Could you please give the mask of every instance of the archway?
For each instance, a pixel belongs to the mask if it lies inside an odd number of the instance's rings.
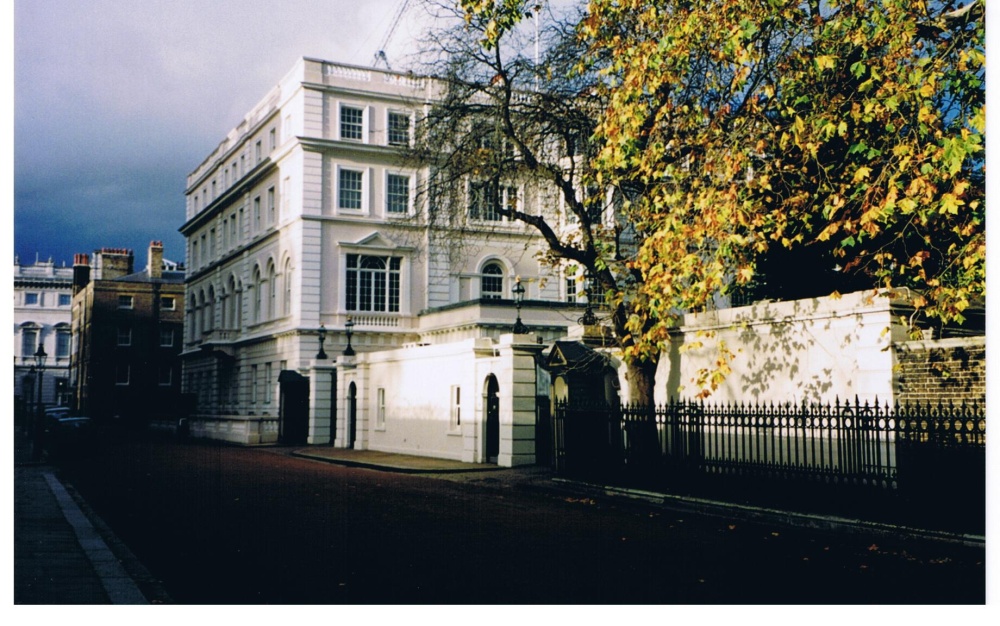
[[[291,370],[284,370],[279,373],[279,441],[286,445],[301,445],[307,443],[309,424],[309,379]]]
[[[346,437],[346,448],[353,448],[356,440],[357,426],[357,388],[355,383],[351,382],[348,389],[347,404],[348,419]]]
[[[485,424],[485,458],[488,463],[496,463],[499,454],[500,440],[499,415],[499,385],[495,375],[490,374],[485,381],[484,390],[484,406],[486,415]]]

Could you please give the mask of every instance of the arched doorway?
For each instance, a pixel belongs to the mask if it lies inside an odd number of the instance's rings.
[[[307,443],[309,424],[309,379],[291,370],[284,370],[279,373],[279,441],[286,445],[300,445]]]
[[[346,448],[353,448],[356,440],[357,426],[357,388],[355,383],[351,382],[349,386],[347,400],[347,407],[348,419],[346,437],[347,437]]]
[[[486,415],[485,424],[485,458],[488,463],[496,463],[499,453],[500,434],[499,421],[499,385],[495,376],[491,374],[487,377],[484,387],[484,406]]]

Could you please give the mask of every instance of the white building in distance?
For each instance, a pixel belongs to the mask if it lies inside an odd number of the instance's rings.
[[[50,260],[25,266],[15,257],[14,266],[14,381],[15,406],[23,410],[34,407],[39,399],[34,355],[41,345],[48,356],[42,375],[41,402],[47,406],[67,403],[69,395],[67,383],[71,353],[71,311],[73,268],[64,266],[58,267]]]
[[[187,240],[186,316],[182,382],[185,391],[196,396],[191,434],[251,444],[282,442],[366,446],[363,426],[336,419],[345,391],[337,389],[334,361],[348,347],[347,329],[351,323],[350,347],[361,354],[409,346],[495,339],[510,332],[517,314],[512,289],[517,276],[526,290],[521,316],[537,342],[562,337],[585,310],[577,301],[572,282],[537,260],[545,244],[529,227],[470,209],[470,219],[481,222],[481,233],[450,238],[425,226],[427,205],[419,191],[429,169],[405,164],[399,150],[410,143],[416,122],[435,99],[439,86],[433,79],[303,58],[186,179],[186,220],[180,230]],[[505,195],[541,212],[546,196],[525,184],[505,188]],[[292,414],[308,414],[308,422],[280,418]],[[427,382],[434,382],[435,372],[426,371]]]

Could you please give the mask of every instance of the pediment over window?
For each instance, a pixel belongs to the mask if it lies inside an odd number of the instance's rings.
[[[393,240],[377,231],[355,242],[338,242],[342,248],[361,251],[381,251],[385,252],[394,251],[409,251],[412,247],[399,245]]]

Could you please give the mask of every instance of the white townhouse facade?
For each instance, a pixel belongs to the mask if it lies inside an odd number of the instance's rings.
[[[526,291],[520,315],[538,342],[561,338],[583,313],[573,281],[538,260],[545,243],[524,224],[508,224],[476,207],[476,182],[469,180],[470,216],[483,222],[481,233],[466,228],[459,240],[434,236],[423,218],[427,207],[419,191],[429,168],[404,164],[399,148],[410,143],[418,119],[433,102],[441,85],[424,77],[303,58],[186,179],[186,221],[180,229],[187,242],[186,310],[182,386],[195,400],[191,434],[253,444],[281,441],[349,446],[367,446],[364,435],[352,436],[336,412],[345,410],[345,390],[337,388],[336,360],[349,345],[359,354],[457,342],[495,340],[511,330],[516,314],[512,289],[519,278]],[[503,193],[529,209],[543,211],[553,196],[513,182]],[[294,425],[282,415],[308,413],[308,424]]]
[[[71,330],[73,267],[56,266],[52,260],[27,265],[14,258],[14,388],[15,402],[20,402],[22,408],[34,407],[38,400],[37,377],[34,354],[42,345],[47,356],[42,376],[41,402],[47,406],[67,403],[69,396],[67,385],[71,353]]]

